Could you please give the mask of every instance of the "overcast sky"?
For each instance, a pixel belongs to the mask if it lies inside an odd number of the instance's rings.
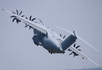
[[[69,53],[67,50],[65,54],[52,54],[52,55],[46,50],[43,47],[34,45],[33,41],[32,40],[33,35],[33,31],[28,29],[29,28],[24,28],[25,25],[23,23],[17,24],[15,23],[17,22],[12,23],[12,19],[10,17],[11,15],[3,11],[2,8],[6,9],[10,11],[14,11],[15,13],[16,9],[18,9],[20,13],[21,9],[23,12],[22,14],[26,15],[28,18],[31,14],[34,17],[40,18],[44,23],[59,34],[65,35],[69,36],[69,33],[66,32],[57,28],[56,27],[56,26],[60,26],[64,28],[72,31],[75,30],[77,31],[78,35],[91,44],[101,52],[99,53],[78,39],[76,43],[77,45],[81,45],[80,49],[81,49],[83,53],[89,57],[101,66],[102,66],[102,42],[102,0],[25,0],[27,1],[21,0],[0,0],[0,70],[56,70],[61,69],[59,70],[66,69],[72,69],[91,68],[96,68],[97,66],[92,63],[88,60],[84,59],[83,61],[80,57],[73,58],[72,54],[70,57],[69,55],[70,51]]]

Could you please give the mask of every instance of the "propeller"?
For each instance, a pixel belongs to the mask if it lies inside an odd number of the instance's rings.
[[[68,49],[68,51],[72,51],[69,55],[73,54],[73,57],[78,56],[78,54],[70,49]],[[75,48],[79,50],[80,51],[82,50],[78,49],[80,46],[81,45],[76,46],[76,42],[73,46]]]
[[[75,31],[72,32],[61,27],[57,26],[56,27],[61,29],[71,34],[82,41],[95,50],[100,53],[100,51],[95,48],[90,44],[80,37],[81,36],[76,35]]]
[[[25,23],[25,28],[29,26],[29,30],[33,27],[31,26],[30,26]]]
[[[25,28],[29,26],[29,24],[28,26],[25,22]]]
[[[33,27],[29,26],[29,30]]]
[[[15,16],[11,16],[10,18],[13,18],[12,22],[14,22],[16,20],[17,23],[22,21],[20,20]],[[22,14],[22,11],[19,13],[17,9],[15,14],[15,12],[11,12],[14,14],[21,15],[21,17],[23,17],[25,16],[20,14]]]
[[[30,21],[33,21],[37,18],[33,18],[32,20],[32,14],[29,18]],[[27,16],[26,19],[28,19]]]
[[[81,45],[76,46],[76,42],[73,46],[74,47],[80,51],[82,50],[78,49],[80,46]]]
[[[73,51],[68,55],[74,54],[73,55],[73,57],[80,55],[78,54]]]
[[[33,21],[37,18],[33,18],[32,20],[32,14],[29,18],[30,21]],[[29,26],[29,30],[33,27],[29,25],[28,26],[25,22],[25,28]],[[27,17],[24,18],[29,19]]]

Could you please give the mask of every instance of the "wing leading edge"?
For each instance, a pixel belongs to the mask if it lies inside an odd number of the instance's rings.
[[[32,27],[45,34],[47,34],[47,30],[46,32],[47,28],[46,27],[39,24],[34,24],[33,22],[26,19],[25,18],[18,15],[14,14],[11,12],[7,10],[3,9],[5,11],[8,13],[9,13],[15,16],[22,21],[28,25]]]

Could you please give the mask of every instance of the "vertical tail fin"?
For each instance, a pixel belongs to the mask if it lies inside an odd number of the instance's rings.
[[[76,41],[76,37],[72,35],[71,35],[68,37],[61,43],[62,47],[62,48],[64,51],[69,47]]]
[[[73,33],[70,31],[58,26],[55,26],[71,34],[75,37],[76,37],[76,40],[78,38],[79,39],[89,46],[95,50],[100,53],[100,51],[98,50],[86,41],[79,36],[77,35],[76,34],[74,30]],[[74,32],[74,36],[73,34]]]
[[[74,36],[77,38],[77,32],[75,31],[73,31]]]

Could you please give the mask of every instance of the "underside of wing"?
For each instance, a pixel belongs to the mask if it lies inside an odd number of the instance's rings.
[[[32,28],[36,29],[42,33],[45,34],[47,34],[47,30],[46,32],[47,28],[45,26],[38,24],[35,23],[34,25],[34,22],[31,21],[26,19],[26,18],[23,17],[15,14],[14,12],[9,12],[8,10],[2,9],[5,11],[13,15],[12,17],[16,17],[17,20],[16,19],[17,23],[21,21]],[[20,21],[17,21],[18,19]],[[18,10],[17,13],[18,15]],[[13,21],[14,21],[14,20],[13,19]]]

